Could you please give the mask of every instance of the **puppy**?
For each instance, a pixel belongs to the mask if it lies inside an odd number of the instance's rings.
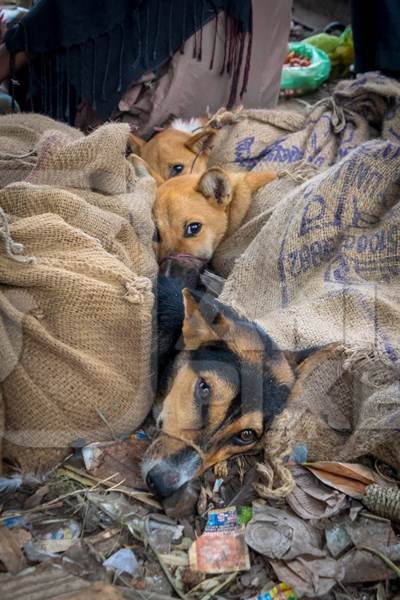
[[[251,172],[229,173],[218,167],[212,167],[200,176],[195,174],[185,175],[167,181],[158,188],[153,214],[157,229],[155,241],[159,262],[172,255],[189,255],[206,262],[210,260],[221,241],[239,228],[250,206],[253,193],[276,178],[276,174],[270,171],[255,173]]]
[[[147,142],[132,133],[129,139],[129,145],[131,152],[141,157],[146,163],[150,173],[155,179],[158,185],[171,178],[185,174],[201,174],[206,170],[208,158],[216,131],[205,127],[205,119],[192,119],[188,122],[176,118],[169,127],[157,134]]]

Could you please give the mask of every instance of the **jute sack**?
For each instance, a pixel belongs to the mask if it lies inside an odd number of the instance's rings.
[[[383,130],[386,139],[396,140],[396,130],[393,126],[396,103],[400,96],[400,83],[377,74],[370,74],[354,81],[341,82],[336,88],[332,97],[323,100],[310,109],[307,116],[281,110],[260,111],[252,110],[217,115],[212,123],[219,128],[216,143],[211,156],[211,163],[230,169],[264,170],[272,168],[278,172],[279,179],[266,186],[256,194],[241,228],[220,245],[214,257],[214,268],[225,277],[229,274],[236,259],[241,255],[268,220],[277,203],[300,184],[339,161],[362,143],[380,136]],[[388,118],[395,134],[391,133]]]
[[[381,140],[372,140],[355,149],[338,163],[314,177],[277,203],[268,220],[236,263],[225,285],[220,299],[262,325],[282,349],[293,350],[338,343],[347,349],[346,355],[327,362],[317,359],[294,395],[292,404],[273,426],[278,435],[266,434],[266,447],[273,453],[278,447],[287,455],[295,443],[304,442],[312,459],[352,460],[368,452],[400,468],[400,395],[399,376],[400,354],[400,202],[399,198],[400,144]],[[373,385],[363,385],[360,376],[370,367],[387,374],[380,379],[374,376]],[[361,358],[366,356],[363,369],[342,366],[349,354],[352,358],[351,364],[360,364]],[[350,370],[350,382],[345,387],[343,374]]]
[[[95,441],[130,432],[140,425],[151,405],[151,365],[153,285],[157,267],[151,244],[153,230],[151,212],[155,191],[153,178],[138,179],[132,166],[124,157],[130,127],[124,125],[105,125],[86,138],[56,131],[48,131],[36,146],[37,162],[27,181],[12,184],[0,191],[2,226],[0,230],[0,384],[5,414],[3,449],[5,455],[20,462],[24,469],[47,465],[62,455],[74,440]]]
[[[43,133],[49,130],[63,132],[68,135],[70,139],[79,139],[84,136],[80,131],[60,122],[57,122],[45,116],[36,114],[30,114],[19,113],[0,116],[0,188],[10,183],[23,180],[28,176],[36,162],[36,153],[35,148]]]

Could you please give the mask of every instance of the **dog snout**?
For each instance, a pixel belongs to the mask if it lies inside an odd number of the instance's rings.
[[[178,446],[175,440],[161,434],[153,443],[148,450],[144,458],[142,465],[142,471],[143,479],[146,483],[150,491],[156,495],[165,498],[171,495],[196,476],[202,464],[202,460],[198,453],[194,449],[187,446]]]
[[[200,275],[205,267],[205,262],[193,256],[185,255],[170,255],[163,259],[160,265],[160,274],[177,279],[181,281],[190,287],[196,288],[199,282]]]
[[[163,498],[170,496],[173,493],[180,487],[180,472],[176,469],[166,469],[159,465],[157,465],[150,470],[146,477],[146,483],[150,491]]]

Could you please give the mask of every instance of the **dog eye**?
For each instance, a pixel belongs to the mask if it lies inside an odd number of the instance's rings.
[[[253,443],[258,439],[257,433],[254,430],[250,429],[246,429],[242,431],[235,437],[235,441],[241,445],[245,445]]]
[[[152,241],[156,243],[160,243],[160,233],[158,228],[156,227],[154,231]]]
[[[170,176],[173,177],[174,177],[181,174],[182,173],[184,169],[184,165],[182,164],[175,164],[177,165],[172,165],[170,169]]]
[[[199,379],[196,384],[196,396],[203,401],[205,401],[209,399],[211,393],[211,389],[204,379]]]
[[[192,237],[196,235],[200,232],[202,228],[202,224],[197,222],[194,222],[187,225],[184,232],[184,237]]]

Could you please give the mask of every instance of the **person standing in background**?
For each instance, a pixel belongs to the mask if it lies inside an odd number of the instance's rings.
[[[240,104],[248,108],[272,108],[278,101],[281,72],[289,38],[292,0],[125,0],[39,0],[25,18],[6,33],[4,45],[0,47],[0,81],[7,78],[18,84],[11,88],[24,110],[39,112],[80,127],[85,130],[113,118],[129,121],[141,133],[151,134],[153,126],[161,125],[171,117],[200,116],[208,111],[213,112],[224,106],[230,109]]]
[[[396,78],[400,78],[400,0],[352,0],[352,21],[355,52],[355,73],[364,73],[370,71],[380,71],[384,74]]]

